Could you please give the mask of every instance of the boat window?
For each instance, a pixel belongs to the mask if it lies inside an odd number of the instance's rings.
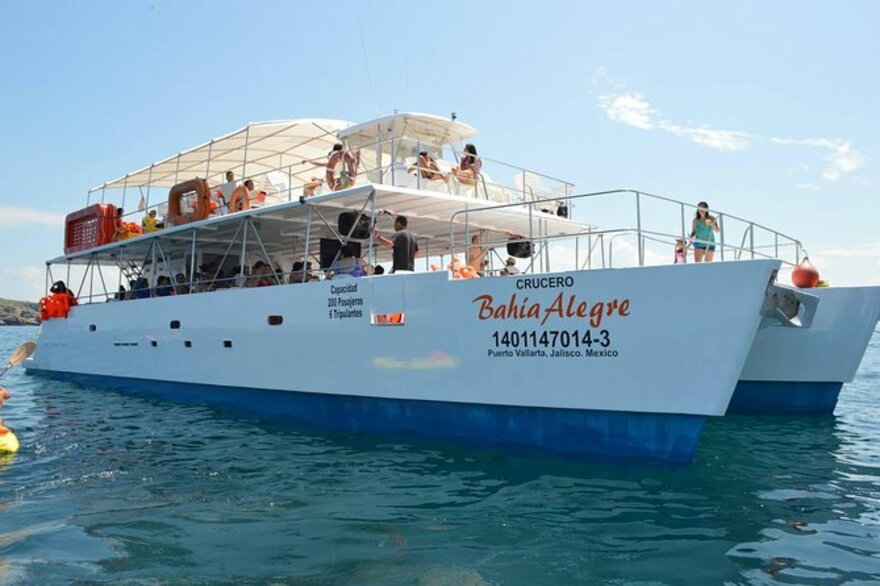
[[[190,340],[186,340],[185,339],[184,344],[186,348],[190,348],[192,347],[192,343]]]
[[[174,320],[170,322],[170,328],[173,329],[179,329],[180,327],[180,321],[178,320]]]
[[[89,331],[93,332],[96,331],[97,328],[95,324],[90,324],[89,329]]]
[[[232,348],[232,341],[230,340],[224,340],[223,344],[224,346],[224,348]]]
[[[152,340],[151,342],[151,346],[153,347],[157,347],[158,346],[158,342],[156,340]]]
[[[283,316],[279,315],[270,315],[267,320],[269,325],[272,326],[277,326],[282,324],[283,322]]]

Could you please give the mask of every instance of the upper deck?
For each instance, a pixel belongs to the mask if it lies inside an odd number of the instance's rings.
[[[152,272],[183,273],[192,283],[206,259],[220,259],[241,268],[257,258],[273,267],[287,267],[298,260],[318,258],[322,239],[345,243],[353,238],[338,229],[337,216],[347,210],[361,213],[387,234],[392,230],[388,214],[407,216],[427,271],[457,256],[463,261],[473,249],[472,236],[481,233],[480,245],[488,259],[485,274],[499,274],[509,239],[532,242],[531,253],[517,268],[526,273],[672,263],[672,244],[690,232],[694,204],[628,189],[574,195],[572,183],[496,161],[480,153],[483,166],[472,185],[448,176],[448,180],[428,179],[418,169],[418,152],[428,152],[444,176],[461,160],[462,142],[473,139],[477,131],[462,122],[425,114],[403,113],[358,124],[337,120],[309,119],[256,123],[90,189],[86,203],[109,202],[130,210],[125,217],[138,223],[148,210],[167,211],[169,187],[197,177],[205,178],[213,191],[231,170],[238,180],[251,178],[266,198],[247,211],[220,215],[55,258],[46,264],[116,265],[127,278],[150,267]],[[717,260],[765,257],[781,258],[793,267],[805,253],[799,241],[754,222],[715,210],[720,226]],[[309,183],[324,176],[329,151],[340,141],[350,151],[359,153],[355,186],[334,192],[324,184],[309,192]],[[371,235],[358,243],[367,247],[363,256],[371,266],[390,260],[390,251],[375,246]]]

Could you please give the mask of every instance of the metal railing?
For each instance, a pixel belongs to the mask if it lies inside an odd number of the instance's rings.
[[[550,262],[546,246],[548,242],[572,239],[576,241],[574,255],[577,260],[581,256],[579,239],[589,238],[586,258],[591,262],[598,242],[601,247],[602,268],[614,268],[614,248],[616,242],[628,237],[635,239],[635,265],[670,264],[674,258],[673,247],[677,240],[684,240],[690,244],[700,244],[717,249],[719,260],[739,260],[743,258],[775,258],[792,267],[798,264],[807,254],[799,240],[756,222],[725,212],[713,210],[719,226],[718,241],[703,241],[695,238],[688,227],[687,212],[697,210],[697,205],[666,197],[631,189],[614,190],[549,198],[544,202],[577,202],[582,215],[589,217],[589,205],[602,199],[613,199],[624,210],[629,206],[629,212],[624,219],[612,220],[612,227],[599,230],[589,227],[575,234],[549,235],[542,233],[542,223],[548,216],[533,211],[533,205],[514,203],[465,208],[454,213],[450,219],[450,238],[453,256],[458,252],[466,252],[471,245],[469,227],[474,217],[484,212],[506,209],[527,209],[529,232],[512,241],[529,241],[535,243],[529,264],[530,270],[537,264],[541,270],[548,269]],[[649,204],[665,206],[668,212],[660,225],[645,212]],[[656,253],[648,254],[647,243],[669,245],[667,252],[658,257]],[[495,240],[482,243],[487,249],[505,245],[510,240]],[[461,242],[461,224],[464,224],[464,243]],[[678,223],[678,233],[669,228]]]
[[[445,145],[434,144],[395,136],[360,148],[365,155],[359,166],[356,184],[368,182],[399,187],[434,190],[496,203],[532,203],[539,207],[552,204],[556,206],[565,205],[569,214],[573,211],[573,203],[567,200],[573,191],[574,183],[481,155],[483,170],[478,174],[476,184],[461,183],[449,174],[449,168],[458,164],[463,153]],[[327,159],[304,161],[297,165],[280,166],[239,180],[253,179],[257,186],[254,191],[260,192],[264,179],[268,181],[271,175],[287,178],[286,185],[274,184],[267,192],[267,205],[309,196],[304,191],[316,174],[323,181],[325,172],[317,167]],[[131,210],[124,213],[123,220],[133,222],[140,226],[143,218],[153,209],[161,213],[168,200],[164,197],[158,202],[150,201],[151,191],[156,191],[149,185],[126,185],[108,193],[106,187],[89,190],[86,203],[91,202],[92,195],[100,193],[100,203],[115,203],[121,208]],[[437,153],[449,152],[455,160],[439,159],[443,173],[450,175],[445,186],[423,178],[418,168],[418,153],[424,150]],[[132,190],[137,201],[134,211],[128,206]],[[382,155],[373,157],[375,164],[371,165],[366,161],[374,150]],[[510,178],[509,183],[498,179],[502,175]],[[219,185],[212,185],[212,194],[218,189]],[[117,197],[111,197],[114,191],[121,191]],[[192,177],[180,177],[181,182]],[[163,196],[167,187],[161,187]],[[185,198],[184,206],[190,205]],[[142,198],[145,205],[139,206]]]

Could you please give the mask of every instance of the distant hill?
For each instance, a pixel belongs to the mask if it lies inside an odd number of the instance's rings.
[[[0,325],[40,325],[39,306],[37,303],[10,300],[0,298]]]

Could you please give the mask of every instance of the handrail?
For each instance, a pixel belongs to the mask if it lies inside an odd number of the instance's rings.
[[[800,241],[785,234],[741,217],[714,210],[718,215],[720,227],[720,242],[714,244],[719,246],[721,260],[724,260],[724,252],[728,249],[739,252],[740,259],[743,251],[748,251],[753,259],[756,254],[770,258],[779,258],[779,237],[787,240],[796,247],[795,263],[782,259],[787,264],[797,264],[800,260],[800,251],[805,249]],[[639,266],[644,266],[643,234],[669,234],[644,229],[642,224],[641,203],[642,197],[681,206],[682,212],[682,232],[684,232],[684,207],[697,208],[693,204],[663,196],[643,192],[633,189],[618,189],[573,195],[552,197],[541,200],[543,203],[579,200],[619,194],[629,194],[635,196],[636,208],[636,225],[634,229],[638,237]],[[451,247],[454,253],[456,247],[455,240],[455,229],[458,217],[464,213],[472,214],[483,211],[516,208],[530,204],[525,201],[477,207],[469,207],[464,210],[457,210],[450,218],[450,235]],[[724,241],[723,217],[746,223],[748,227],[740,247],[731,246]],[[754,232],[755,226],[774,235],[774,256],[760,254],[754,244]],[[745,237],[749,236],[750,246],[745,248]],[[530,226],[533,220],[530,212]],[[536,239],[530,234],[529,240]]]

